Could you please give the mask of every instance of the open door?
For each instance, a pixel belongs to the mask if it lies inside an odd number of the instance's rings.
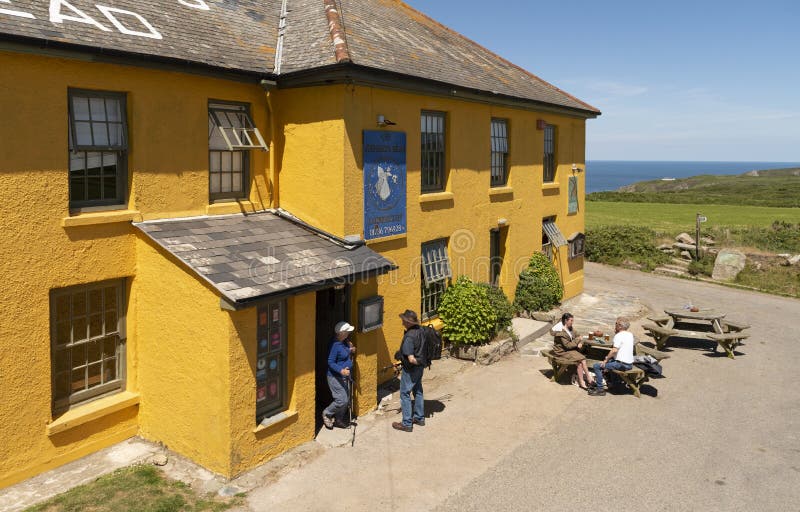
[[[351,323],[349,307],[349,287],[323,289],[317,292],[316,299],[316,340],[315,344],[316,350],[315,356],[316,366],[315,376],[316,386],[316,403],[315,416],[316,432],[322,427],[322,411],[333,401],[327,382],[327,359],[329,348],[329,344],[333,337],[335,324],[341,321],[346,321]]]

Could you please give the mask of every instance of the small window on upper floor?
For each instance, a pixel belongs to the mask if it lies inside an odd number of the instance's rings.
[[[491,119],[491,187],[505,186],[508,179],[508,140],[507,119]]]
[[[446,116],[444,112],[438,112],[422,111],[421,116],[421,192],[432,192],[444,190],[446,179],[446,155],[445,151],[446,133]]]
[[[128,149],[126,115],[126,97],[124,93],[89,91],[70,89],[68,93],[69,143],[69,207],[75,208],[124,204],[127,186],[127,159]]]
[[[209,196],[211,201],[223,199],[239,199],[247,196],[247,186],[249,182],[249,150],[255,148],[268,149],[259,130],[255,127],[249,114],[247,105],[230,103],[209,103],[208,120],[209,148]]]
[[[552,125],[547,124],[544,129],[544,141],[543,164],[543,182],[547,183],[555,181],[556,170],[557,166],[556,157],[556,128]]]

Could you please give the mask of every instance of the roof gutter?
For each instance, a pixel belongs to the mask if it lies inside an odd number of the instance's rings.
[[[279,217],[296,224],[314,233],[350,250],[357,248],[366,244],[365,240],[361,239],[349,239],[341,238],[305,222],[301,220],[285,210],[276,207],[272,212]]]
[[[239,301],[231,301],[223,295],[220,296],[220,307],[225,310],[232,311],[236,311],[251,308],[263,302],[295,296],[337,286],[349,284],[353,284],[359,279],[370,278],[385,274],[398,268],[400,268],[396,265],[391,265],[345,276],[336,278],[327,279],[323,281],[292,288]]]
[[[284,74],[277,79],[278,87],[282,89],[329,85],[333,83],[342,83],[377,87],[385,89],[451,98],[487,104],[507,106],[540,112],[548,112],[586,119],[595,118],[601,115],[600,111],[562,105],[504,94],[492,91],[474,89],[426,78],[349,63],[342,63]]]

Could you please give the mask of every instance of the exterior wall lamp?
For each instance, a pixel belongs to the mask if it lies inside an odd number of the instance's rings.
[[[380,127],[384,127],[394,125],[396,125],[396,123],[388,119],[386,119],[384,115],[378,115],[377,118],[377,125]]]

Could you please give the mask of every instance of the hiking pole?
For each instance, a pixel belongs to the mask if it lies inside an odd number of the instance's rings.
[[[354,423],[353,418],[354,417],[353,410],[354,391],[355,381],[355,358],[351,352],[350,356],[352,363],[350,371],[349,380],[349,427],[353,430],[352,434],[351,443],[351,447],[355,446],[354,445],[356,432],[357,423]]]
[[[353,447],[355,440],[357,423],[353,421],[353,401],[354,397],[355,375],[355,364],[351,367],[350,384],[349,417],[350,415],[349,423],[352,430],[351,447]]]

